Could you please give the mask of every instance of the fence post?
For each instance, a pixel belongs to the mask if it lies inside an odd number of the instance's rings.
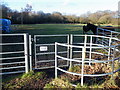
[[[68,47],[67,50],[67,58],[70,58],[70,47]],[[69,46],[70,42],[70,35],[68,35],[67,38],[67,43]],[[69,61],[67,61],[67,66],[69,66]]]
[[[28,61],[28,34],[24,34],[24,48],[25,60],[25,71],[27,74],[29,70]]]
[[[36,38],[37,38],[34,34],[34,54],[35,56],[34,57],[35,61],[34,60],[35,68],[37,68],[37,64],[36,61],[37,62],[36,58],[37,60],[36,53]]]
[[[32,46],[31,35],[29,35],[29,36],[29,53],[30,65],[30,71],[32,71],[32,47],[31,44]]]
[[[108,56],[108,61],[110,58],[111,53],[110,55],[111,50],[110,45],[111,47],[111,40],[112,38],[110,36],[109,41],[109,47]]]
[[[70,59],[72,59],[73,51],[71,46],[70,49]],[[71,38],[70,43],[72,46],[73,40],[73,35],[71,33],[71,37],[70,40]],[[70,61],[70,69],[72,66],[72,61]]]
[[[91,35],[90,42],[90,50],[89,59],[90,62],[91,60],[92,56],[91,52],[92,54],[92,39],[93,37]],[[89,65],[91,65],[91,64],[89,61]]]
[[[113,77],[114,71],[114,63],[115,59],[114,61],[115,57],[115,50],[116,46],[114,46],[113,52],[113,56],[112,61],[113,59],[112,64],[112,79],[114,79],[114,75]]]
[[[85,35],[84,46],[82,49],[82,64],[81,77],[81,86],[83,86],[83,82],[84,74],[84,62],[86,55],[86,47],[87,39],[87,35]]]
[[[57,43],[55,41],[55,78],[57,78]]]
[[[83,82],[84,74],[84,64],[85,56],[86,48],[84,46],[82,49],[82,64],[81,77],[81,86],[83,86]]]

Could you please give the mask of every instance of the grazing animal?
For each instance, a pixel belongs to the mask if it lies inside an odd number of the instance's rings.
[[[86,32],[91,30],[93,32],[94,35],[98,35],[97,29],[99,30],[100,28],[98,28],[99,27],[93,24],[88,23],[87,26],[83,26],[83,32]],[[115,31],[115,29],[114,28],[111,28],[112,26],[106,26],[106,27],[104,27],[103,29],[107,29],[112,31]],[[110,28],[109,28],[110,27]]]
[[[0,30],[2,30],[3,35],[5,33],[9,33],[11,30],[10,25],[11,27],[11,21],[8,19],[0,19]]]
[[[91,30],[93,32],[94,35],[98,35],[98,30],[102,30],[100,28],[98,28],[99,27],[93,24],[87,23],[87,25],[86,26],[83,26],[83,33],[87,32]],[[108,29],[109,28],[109,30],[111,30],[111,31],[115,31],[115,29],[114,28],[111,28],[112,26],[107,26],[102,29]],[[93,42],[95,43],[97,39],[95,37]],[[109,27],[110,27],[110,28]],[[104,31],[105,31],[105,30]]]

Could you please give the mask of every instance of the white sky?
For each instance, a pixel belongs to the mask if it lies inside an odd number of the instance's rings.
[[[118,9],[118,4],[119,0],[1,0],[4,2],[12,9],[20,11],[22,7],[23,8],[25,7],[27,3],[31,4],[33,8],[33,11],[43,11],[45,13],[51,13],[55,11],[57,11],[63,14],[71,14],[78,15],[78,16],[85,13],[89,11],[91,12],[95,12],[99,10],[108,10],[117,11]]]

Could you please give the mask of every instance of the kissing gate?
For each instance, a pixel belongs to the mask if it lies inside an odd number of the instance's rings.
[[[115,65],[117,61],[120,65],[120,40],[119,38],[110,36],[110,37],[94,35],[46,35],[34,35],[32,38],[31,35],[25,34],[0,34],[0,38],[2,38],[1,43],[0,41],[0,46],[2,46],[0,53],[0,72],[1,70],[0,75],[8,74],[17,73],[27,72],[33,69],[40,69],[55,68],[55,76],[56,78],[58,74],[58,70],[62,72],[71,74],[81,76],[81,85],[83,85],[83,77],[87,76],[94,77],[101,76],[110,75],[120,70],[120,66],[118,69]],[[90,66],[94,64],[95,63],[100,63],[109,65],[112,67],[112,71],[110,72],[99,74],[86,74],[84,71],[85,64]],[[81,73],[71,72],[69,72],[62,68],[62,67],[66,67],[66,66],[71,68],[71,67],[75,65],[81,65]],[[94,55],[103,57],[105,59],[101,60],[93,57]],[[95,38],[97,38],[97,42],[93,43]],[[117,31],[117,36],[118,34],[120,35]],[[114,32],[115,31],[111,32],[114,33]],[[117,56],[115,55],[118,54]]]

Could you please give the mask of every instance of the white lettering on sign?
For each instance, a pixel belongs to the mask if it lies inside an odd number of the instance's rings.
[[[48,47],[46,46],[40,46],[40,51],[47,51],[48,49]]]

